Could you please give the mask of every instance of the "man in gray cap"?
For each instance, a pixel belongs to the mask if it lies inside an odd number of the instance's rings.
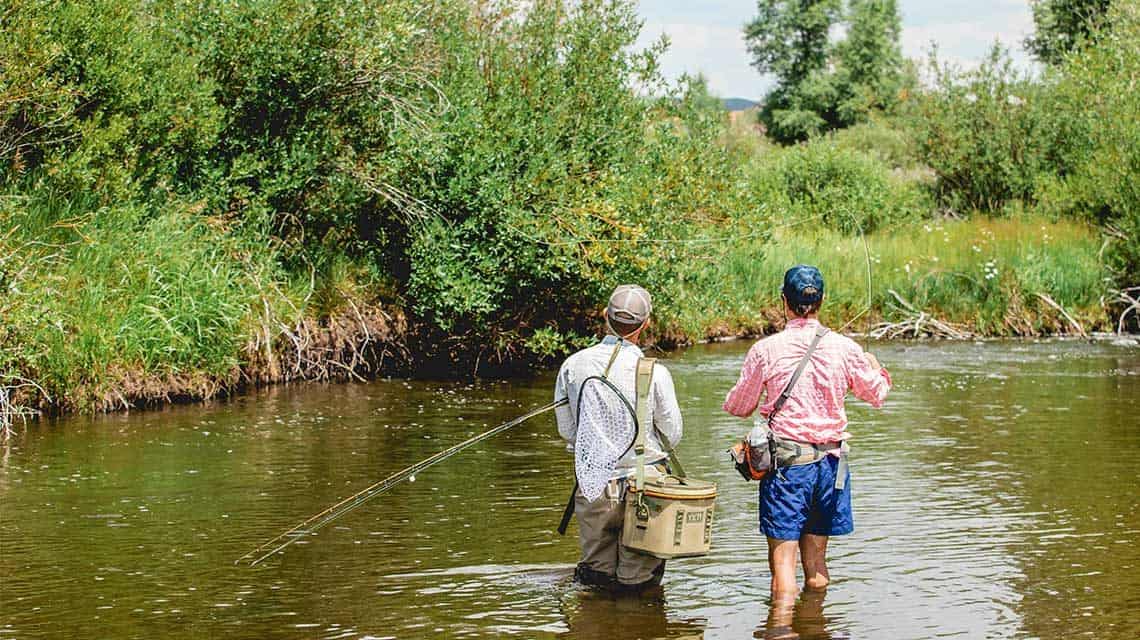
[[[637,591],[660,584],[664,571],[664,561],[620,545],[620,534],[625,515],[626,480],[635,472],[635,459],[632,445],[636,432],[632,408],[636,405],[635,377],[638,360],[644,356],[637,344],[649,320],[652,307],[650,295],[643,287],[623,284],[613,291],[604,315],[608,335],[601,342],[571,355],[563,364],[556,380],[555,399],[568,398],[570,402],[556,411],[559,433],[574,453],[577,484],[572,506],[578,518],[581,559],[574,575],[581,584]],[[646,472],[660,474],[668,452],[682,436],[682,421],[671,377],[665,366],[657,364],[647,398],[654,423],[646,426],[645,459],[654,463]]]

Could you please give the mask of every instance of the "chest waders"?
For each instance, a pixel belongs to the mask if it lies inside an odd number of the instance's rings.
[[[605,368],[601,376],[591,376],[585,379],[579,387],[578,401],[575,411],[575,419],[576,423],[580,420],[581,410],[582,390],[589,381],[595,380],[607,385],[613,390],[626,408],[633,415],[636,422],[636,414],[620,390],[608,380],[608,375],[620,351],[623,339],[619,338],[612,352]],[[557,532],[564,536],[575,511],[575,497],[579,487],[579,482],[575,473],[575,482],[564,510]],[[633,442],[633,440],[618,457],[618,461],[627,453]]]

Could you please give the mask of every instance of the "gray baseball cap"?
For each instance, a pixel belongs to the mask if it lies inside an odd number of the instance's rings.
[[[652,308],[651,297],[648,291],[637,285],[626,284],[616,287],[610,297],[606,312],[608,319],[627,325],[641,325],[649,318]]]

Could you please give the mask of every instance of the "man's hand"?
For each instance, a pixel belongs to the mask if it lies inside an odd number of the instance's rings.
[[[882,368],[882,366],[874,355],[868,352],[864,352],[864,358],[869,365],[874,369],[877,370]]]

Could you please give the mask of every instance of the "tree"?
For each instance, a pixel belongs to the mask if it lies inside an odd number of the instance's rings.
[[[826,121],[818,113],[811,95],[803,95],[811,78],[819,79],[827,64],[829,51],[828,41],[831,28],[839,16],[841,9],[841,0],[758,0],[758,16],[745,27],[744,33],[753,66],[763,74],[773,74],[776,78],[776,87],[767,98],[761,112],[761,118],[771,135],[778,140],[787,141],[802,139],[820,131],[826,126]],[[810,82],[817,90],[819,82]]]
[[[831,129],[848,126],[865,119],[872,110],[889,108],[895,101],[899,86],[903,61],[899,43],[901,24],[896,0],[851,0],[847,14],[843,16],[841,0],[758,0],[759,15],[744,28],[753,66],[763,73],[776,75],[776,85],[766,98],[760,116],[770,136],[781,142],[799,141]],[[829,38],[831,29],[842,16],[847,27],[846,39],[832,45]]]
[[[900,84],[903,61],[900,44],[901,21],[896,0],[851,0],[847,21],[849,26],[845,40],[836,45],[837,69],[841,86],[842,102],[837,109],[841,125],[846,126],[861,120],[870,109],[887,109],[895,101]]]
[[[762,73],[773,73],[781,85],[794,85],[804,80],[811,72],[823,68],[827,61],[829,31],[840,14],[841,4],[839,0],[758,0],[759,15],[744,28],[749,52],[753,57],[753,65]]]
[[[1096,24],[1108,11],[1112,0],[1032,0],[1032,10],[1035,26],[1035,33],[1024,41],[1026,48],[1041,61],[1051,65],[1060,64],[1071,51],[1078,48],[1093,35]]]

